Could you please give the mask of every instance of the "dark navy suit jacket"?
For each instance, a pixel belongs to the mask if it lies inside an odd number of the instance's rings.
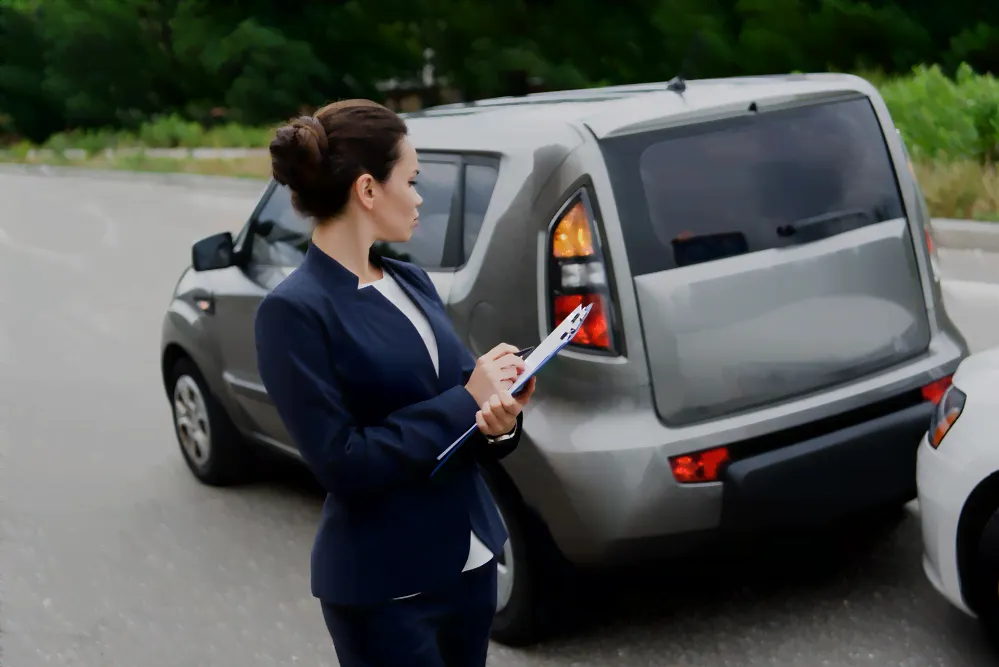
[[[432,478],[438,455],[474,423],[479,406],[464,386],[476,362],[454,332],[449,318],[428,274],[413,265],[389,259],[379,261],[428,317],[436,337],[439,354],[439,378],[422,338],[404,314],[375,289],[358,289],[358,277],[310,243],[304,263],[263,300],[256,314],[255,331],[259,371],[266,389],[307,464],[328,493],[312,553],[312,593],[331,604],[364,605],[431,590],[456,580],[467,558],[471,528],[494,554],[499,554],[508,535],[477,465],[483,456],[502,457],[514,450],[521,432],[519,419],[516,438],[491,445],[477,430]]]

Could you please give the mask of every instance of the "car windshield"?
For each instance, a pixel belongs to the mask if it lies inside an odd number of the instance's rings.
[[[778,230],[802,221],[815,220],[839,211],[865,211],[867,225],[904,216],[904,211],[893,167],[876,113],[867,98],[821,104],[604,140],[603,147],[620,211],[630,262],[636,275],[797,243],[792,234],[782,235]],[[858,227],[859,217],[826,225],[826,234]]]

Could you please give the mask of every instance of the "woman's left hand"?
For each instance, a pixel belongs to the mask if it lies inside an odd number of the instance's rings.
[[[476,414],[476,423],[480,431],[487,436],[500,436],[508,433],[515,427],[517,418],[529,401],[535,389],[536,379],[532,377],[526,384],[521,392],[515,397],[505,391],[502,395],[493,395],[481,408]]]

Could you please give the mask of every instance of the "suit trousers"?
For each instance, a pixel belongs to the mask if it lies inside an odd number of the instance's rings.
[[[395,600],[378,605],[361,607],[332,605],[322,601],[322,610],[341,667],[485,667],[497,598],[497,566],[494,558],[484,566],[462,573],[452,586],[401,600]]]

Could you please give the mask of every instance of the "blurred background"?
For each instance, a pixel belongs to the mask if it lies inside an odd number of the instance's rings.
[[[336,98],[367,97],[407,111],[433,104],[549,90],[667,80],[678,74],[694,78],[828,70],[859,73],[878,85],[913,154],[933,215],[958,218],[999,219],[999,182],[991,166],[999,155],[999,83],[989,74],[999,69],[999,3],[976,0],[667,0],[507,0],[399,0],[281,3],[261,0],[233,3],[181,0],[0,0],[0,137],[7,161],[50,161],[145,169],[266,177],[269,163],[260,151],[198,151],[196,163],[186,151],[162,152],[172,148],[259,149],[266,146],[272,124]]]

